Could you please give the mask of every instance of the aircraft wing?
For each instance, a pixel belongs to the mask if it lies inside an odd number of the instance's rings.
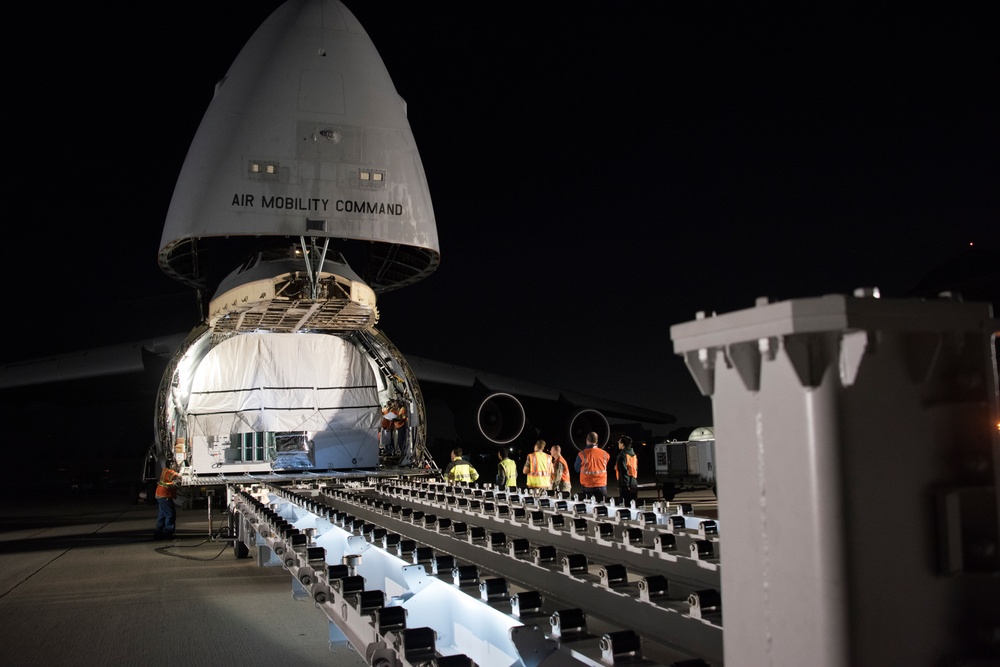
[[[518,397],[587,407],[598,410],[610,417],[632,420],[645,423],[668,424],[677,420],[673,415],[666,413],[607,399],[521,380],[470,368],[408,355],[407,360],[421,384],[436,384],[467,388],[471,391],[485,389],[495,392],[505,392]]]
[[[0,366],[0,390],[76,381],[104,377],[117,376],[162,370],[165,363],[188,335],[181,333],[143,340],[6,363]]]
[[[582,448],[587,433],[596,432],[605,445],[612,434],[607,417],[643,423],[668,424],[677,421],[671,414],[625,403],[425,358],[407,355],[407,361],[426,398],[447,406],[451,414],[438,416],[440,426],[449,420],[459,440],[468,446],[498,447],[543,437]],[[3,364],[0,368],[0,391],[34,386],[57,385],[106,378],[149,377],[149,393],[155,391],[155,379],[189,334],[178,333],[160,337]]]

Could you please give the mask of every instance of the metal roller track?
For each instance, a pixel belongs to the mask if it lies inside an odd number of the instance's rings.
[[[243,473],[219,475],[203,475],[183,477],[179,480],[179,485],[197,487],[235,485],[270,484],[276,485],[297,483],[314,484],[328,484],[349,481],[365,481],[379,477],[395,478],[406,477],[423,478],[431,474],[423,469],[387,468],[377,471],[342,471]]]
[[[542,529],[515,519],[501,520],[480,511],[447,510],[447,500],[430,502],[425,498],[423,503],[409,502],[408,507],[420,505],[428,509],[421,517],[414,511],[407,516],[401,500],[382,486],[377,493],[354,490],[328,490],[319,500],[369,523],[380,526],[498,574],[521,585],[585,610],[589,614],[617,626],[630,628],[647,640],[662,643],[687,653],[711,659],[713,664],[722,664],[721,606],[718,597],[718,564],[625,544],[620,538],[598,539],[591,533],[583,536],[560,530]],[[671,594],[650,599],[648,593],[657,575],[667,576]],[[555,557],[542,563],[536,552],[547,546],[555,547]],[[513,539],[527,539],[531,546],[517,555]],[[570,563],[583,555],[586,567],[580,571]],[[629,563],[626,581],[616,566]],[[602,522],[587,520],[593,531]],[[442,527],[442,519],[452,519],[449,527]],[[455,532],[455,524],[465,524],[463,531]],[[692,543],[704,541],[685,535]],[[427,516],[435,517],[430,525]]]
[[[454,667],[505,667],[520,662],[508,630],[517,624],[513,619],[471,599],[467,594],[426,574],[424,566],[406,562],[334,523],[323,513],[305,507],[310,501],[275,487],[264,489],[259,487],[231,490],[231,509],[240,544],[255,548],[259,565],[282,565],[293,577],[293,596],[313,600],[330,621],[330,643],[347,641],[371,664],[380,667],[425,667],[432,664]],[[473,616],[477,642],[463,642],[470,655],[458,651],[460,640],[453,620],[465,604],[479,607]]]
[[[463,522],[473,521],[491,531],[500,531],[509,536],[554,546],[566,553],[581,553],[602,561],[622,563],[639,573],[667,575],[671,583],[690,590],[719,589],[720,579],[718,523],[714,520],[655,509],[608,508],[606,504],[545,497],[538,499],[522,495],[499,494],[486,490],[453,487],[431,483],[417,484],[398,482],[378,484],[376,497],[390,498],[402,508],[419,509],[426,515]]]
[[[304,596],[317,590],[331,600],[318,605],[372,664],[408,665],[401,635],[381,636],[374,621],[352,616],[350,600],[338,600],[337,584],[326,580],[314,562],[311,567],[302,560],[310,544],[330,544],[333,528],[357,550],[366,549],[366,564],[378,550],[402,572],[394,578],[424,581],[429,564],[414,566],[373,545],[391,535],[403,535],[426,546],[404,554],[416,562],[433,548],[441,562],[451,562],[455,570],[438,573],[438,578],[451,582],[446,588],[465,600],[471,600],[468,582],[458,581],[459,560],[477,564],[481,570],[505,575],[505,579],[480,579],[477,573],[479,605],[503,611],[502,630],[476,631],[478,638],[454,643],[460,626],[469,622],[467,602],[448,601],[464,610],[459,614],[436,603],[429,621],[446,640],[440,659],[455,659],[457,651],[470,644],[476,664],[573,665],[606,665],[627,661],[631,664],[668,664],[697,656],[709,659],[713,665],[721,664],[721,630],[711,611],[702,618],[682,610],[684,603],[662,599],[662,591],[651,586],[636,597],[636,581],[625,581],[616,565],[601,566],[604,581],[587,571],[570,572],[567,564],[537,563],[515,554],[514,545],[525,538],[514,538],[498,552],[496,543],[481,543],[449,534],[447,517],[429,529],[423,527],[426,515],[414,523],[412,511],[404,521],[402,507],[393,518],[394,497],[358,485],[357,489],[332,491],[270,489],[266,498],[275,506],[276,497],[284,497],[282,514],[290,516],[305,533],[292,538],[293,528],[270,526],[264,512],[274,512],[245,493],[235,496],[232,508],[241,516],[239,534],[262,553],[286,553],[284,565],[293,575]],[[386,574],[367,572],[365,581],[385,579],[386,599],[417,607],[416,598],[432,594],[408,589],[412,582],[395,583]],[[596,619],[613,619],[609,631],[598,639],[587,631],[586,617],[593,614],[589,630],[605,625]],[[535,591],[546,591],[546,609],[527,607]],[[331,570],[346,556],[334,547],[324,554]],[[537,624],[547,616],[553,631],[544,634]],[[512,652],[520,658],[506,664],[500,654]],[[575,613],[584,617],[582,632],[572,620]],[[642,658],[643,648],[659,659],[658,663]],[[482,655],[482,636],[492,648]],[[285,543],[291,539],[299,542],[294,548]],[[302,583],[303,570],[311,586]],[[448,619],[463,618],[451,626]]]

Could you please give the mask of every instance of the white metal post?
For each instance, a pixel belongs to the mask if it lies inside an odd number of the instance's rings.
[[[720,519],[725,528],[722,568],[724,651],[726,665],[930,665],[961,657],[994,655],[1000,635],[1000,589],[996,500],[997,382],[992,337],[1000,327],[986,304],[885,300],[833,296],[775,303],[676,325],[671,331],[676,353],[683,355],[702,393],[713,396]]]

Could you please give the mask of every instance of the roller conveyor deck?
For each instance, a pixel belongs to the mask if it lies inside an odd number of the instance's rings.
[[[269,562],[280,551],[287,555],[281,563],[292,572],[303,596],[318,594],[328,600],[339,584],[322,583],[324,566],[304,560],[310,546],[328,545],[323,557],[328,576],[354,560],[342,550],[356,550],[365,588],[381,588],[384,607],[402,606],[413,616],[422,606],[413,600],[431,597],[409,589],[413,566],[447,584],[450,594],[426,609],[419,622],[435,629],[437,656],[467,655],[477,664],[517,664],[520,651],[551,653],[574,664],[607,664],[625,659],[640,664],[666,664],[705,655],[721,665],[721,622],[717,557],[717,523],[708,519],[673,513],[663,504],[636,509],[629,518],[615,506],[558,498],[541,499],[426,483],[381,481],[376,485],[351,484],[341,488],[244,490],[234,496],[233,508],[239,517],[237,531],[245,545],[257,547],[258,562]],[[347,624],[345,635],[360,652],[381,650],[370,631]],[[338,628],[346,623],[336,604],[327,615]],[[493,501],[508,502],[510,518],[499,516]],[[397,664],[406,664],[406,651],[390,650]],[[360,564],[378,558],[375,575]],[[350,546],[329,548],[336,534]],[[300,569],[306,570],[310,586],[303,585]],[[514,659],[497,661],[497,651]],[[493,638],[482,647],[484,633]],[[264,516],[272,512],[274,525]]]

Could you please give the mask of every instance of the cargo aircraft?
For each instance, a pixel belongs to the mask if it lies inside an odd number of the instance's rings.
[[[405,107],[370,37],[339,0],[290,0],[279,7],[251,37],[217,87],[185,159],[166,217],[157,260],[162,271],[198,293],[203,319],[191,332],[7,366],[0,369],[0,389],[100,376],[133,374],[166,364],[156,396],[154,454],[161,461],[183,461],[191,478],[292,469],[369,469],[388,465],[434,467],[428,447],[426,393],[441,397],[452,413],[459,442],[497,448],[540,436],[579,447],[591,430],[609,439],[609,417],[648,423],[671,423],[672,415],[401,354],[379,328],[378,296],[425,279],[439,265],[440,251],[432,200]]]

